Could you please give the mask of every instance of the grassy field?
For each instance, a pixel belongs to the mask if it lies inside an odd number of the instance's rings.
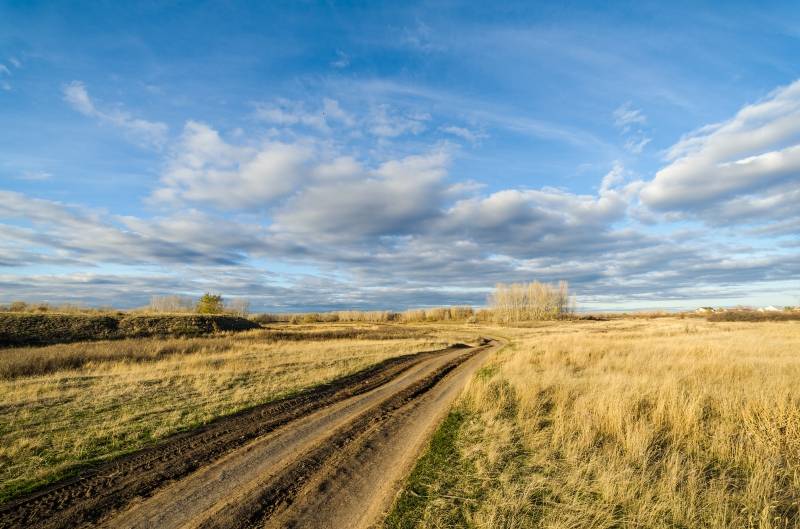
[[[800,524],[800,322],[721,323],[692,319],[665,318],[661,319],[541,323],[527,328],[498,328],[492,332],[508,337],[510,343],[479,373],[434,438],[430,448],[418,464],[385,525],[394,528],[472,527],[477,528],[789,528]]]
[[[64,344],[43,347],[0,349],[0,500],[67,474],[80,467],[134,450],[172,433],[202,424],[212,419],[310,387],[353,372],[393,356],[432,349],[475,338],[475,333],[461,330],[434,332],[430,327],[351,325],[296,325],[224,335],[175,339],[141,338],[99,342]]]
[[[662,317],[541,322],[514,326],[455,323],[386,324],[354,323],[275,324],[266,329],[192,338],[146,338],[0,349],[0,498],[5,499],[85,466],[135,449],[174,433],[358,370],[393,356],[494,335],[508,342],[474,378],[416,466],[387,521],[391,528],[471,527],[476,528],[791,528],[800,526],[800,321],[709,321],[699,318]]]

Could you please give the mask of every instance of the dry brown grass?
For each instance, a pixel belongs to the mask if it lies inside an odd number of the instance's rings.
[[[213,418],[298,391],[356,371],[390,357],[412,352],[437,349],[454,342],[469,340],[475,336],[456,329],[431,335],[432,330],[396,329],[383,326],[317,326],[310,328],[260,330],[228,335],[186,339],[143,339],[56,345],[47,347],[0,350],[0,368],[4,379],[0,381],[0,499],[60,476],[79,466],[130,451],[175,432],[207,422]],[[306,339],[281,340],[278,332],[304,334]]]
[[[544,324],[524,329],[494,329],[509,338],[510,344],[474,379],[456,411],[461,417],[446,472],[432,473],[421,494],[430,496],[412,517],[394,517],[396,527],[697,528],[787,528],[800,526],[800,323],[722,323],[666,318],[655,320],[582,321]]]

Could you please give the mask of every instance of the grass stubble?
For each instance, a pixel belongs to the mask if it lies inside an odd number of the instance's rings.
[[[604,322],[552,322],[524,328],[500,328],[494,334],[507,336],[510,345],[496,354],[472,381],[416,467],[385,523],[388,528],[470,528],[790,528],[800,526],[800,323],[722,323],[666,318],[657,320],[619,320]]]

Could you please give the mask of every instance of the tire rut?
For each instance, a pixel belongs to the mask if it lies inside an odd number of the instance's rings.
[[[462,344],[447,349],[392,358],[354,374],[302,392],[292,397],[258,406],[213,422],[197,430],[178,434],[155,446],[115,460],[12,501],[0,507],[0,528],[24,527],[34,529],[75,527],[92,524],[139,498],[148,497],[165,485],[178,480],[254,440],[308,414],[379,387],[416,365],[438,354],[467,347]],[[256,503],[263,505],[270,502],[262,495]]]
[[[269,482],[255,489],[248,495],[227,506],[212,517],[199,525],[197,529],[246,529],[261,526],[272,515],[294,502],[297,495],[319,474],[334,466],[331,461],[364,433],[372,430],[388,419],[398,410],[427,392],[452,371],[475,354],[476,349],[449,362],[439,369],[361,415],[345,426],[337,431],[326,441],[302,456]]]

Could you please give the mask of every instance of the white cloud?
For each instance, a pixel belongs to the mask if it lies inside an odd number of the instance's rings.
[[[488,137],[486,134],[480,131],[473,131],[464,127],[452,126],[444,126],[439,128],[441,131],[461,138],[473,144],[477,144],[483,139]]]
[[[94,102],[89,95],[84,83],[79,81],[73,81],[63,87],[63,99],[77,111],[87,116],[95,118],[102,122],[110,124],[123,130],[134,138],[138,142],[151,147],[160,148],[166,143],[168,128],[166,124],[159,122],[154,122],[134,117],[129,113],[118,109],[104,110],[98,109]]]
[[[35,198],[16,192],[0,191],[0,220],[25,220],[31,227],[0,222],[0,243],[8,248],[25,249],[22,253],[16,252],[24,261],[17,265],[47,262],[96,266],[103,263],[134,264],[195,263],[202,264],[231,264],[243,261],[244,252],[257,250],[264,247],[263,231],[260,227],[236,223],[190,210],[185,210],[167,217],[144,219],[128,216],[113,216],[104,211]]]
[[[416,135],[425,131],[427,127],[426,123],[431,120],[430,114],[424,113],[420,113],[400,114],[395,112],[387,105],[378,105],[372,109],[370,119],[371,123],[370,127],[370,131],[377,136],[387,138],[392,138],[408,134]]]
[[[337,121],[347,126],[353,126],[355,123],[355,118],[341,108],[338,101],[328,98],[323,98],[323,114],[325,118]]]
[[[16,57],[10,57],[8,60],[10,64],[16,68],[21,68],[22,64]]]
[[[0,74],[11,75],[11,73],[9,69],[4,64],[0,63]]]
[[[21,180],[32,181],[45,181],[50,179],[53,175],[48,172],[39,170],[41,171],[26,171],[21,174],[17,178]]]
[[[624,182],[625,178],[625,169],[623,164],[619,161],[615,161],[612,168],[603,178],[601,182],[601,193],[611,190],[616,186]]]
[[[276,142],[266,142],[257,146],[237,146],[224,141],[217,131],[202,123],[190,121],[186,124],[179,143],[171,155],[171,159],[161,181],[162,187],[154,192],[153,197],[157,202],[184,201],[205,203],[228,209],[251,208],[266,208],[276,199],[290,193],[309,177],[314,156],[312,148],[301,145]]]
[[[634,154],[640,154],[644,149],[652,140],[652,138],[641,136],[639,136],[634,138],[630,138],[625,142],[624,147],[625,149]]]
[[[329,64],[335,68],[339,68],[340,69],[345,68],[350,65],[350,59],[348,55],[341,50],[337,50],[336,53],[337,58]]]
[[[324,98],[321,106],[314,110],[309,110],[304,102],[280,98],[271,103],[260,103],[256,106],[255,117],[262,121],[284,127],[300,125],[325,132],[329,130],[330,122],[337,122],[347,126],[352,126],[355,122],[354,118],[342,109],[337,101],[329,98]]]
[[[613,112],[614,124],[625,138],[624,149],[633,154],[637,155],[642,153],[644,149],[652,140],[645,132],[642,128],[646,123],[647,119],[643,112],[639,109],[634,108],[630,102],[626,102]]]
[[[647,121],[646,117],[641,110],[633,107],[631,102],[626,102],[626,103],[617,108],[613,113],[615,127],[616,126],[621,129],[626,130],[631,126],[636,124],[640,125],[644,125]]]
[[[395,236],[419,231],[426,222],[439,214],[446,188],[444,182],[450,157],[446,151],[435,151],[428,154],[387,161],[373,170],[364,168],[349,159],[347,165],[350,174],[340,174],[339,178],[316,182],[305,187],[276,212],[273,232],[311,242],[318,239],[357,241],[376,236]]]
[[[800,80],[775,91],[764,100],[744,107],[732,118],[725,122],[704,127],[682,139],[668,151],[667,156],[671,163],[656,173],[655,177],[642,189],[641,200],[648,206],[656,210],[706,212],[712,216],[722,208],[730,218],[736,217],[733,209],[740,208],[743,213],[761,203],[768,203],[800,188]]]

